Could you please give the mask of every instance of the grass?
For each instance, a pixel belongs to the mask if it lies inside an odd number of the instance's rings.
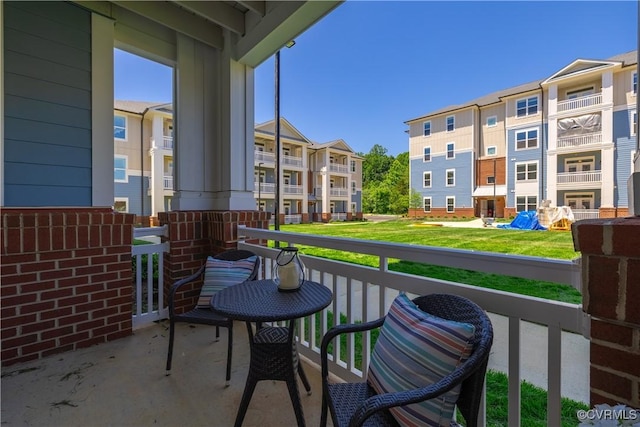
[[[282,231],[380,241],[511,254],[570,260],[580,255],[574,251],[571,233],[562,232],[508,230],[485,228],[415,227],[423,222],[408,220],[400,220],[377,223],[363,222],[346,223],[281,225]],[[388,260],[390,270],[520,294],[576,304],[582,301],[581,294],[571,286],[553,283],[447,267],[443,267],[421,263],[396,260]],[[298,245],[302,253],[315,256],[374,267],[378,266],[378,257],[310,246]]]

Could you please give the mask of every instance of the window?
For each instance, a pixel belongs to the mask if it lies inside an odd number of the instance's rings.
[[[125,140],[127,139],[126,125],[127,123],[126,116],[114,115],[114,139]]]
[[[638,126],[637,117],[637,112],[635,111],[631,113],[632,117],[631,124],[632,122],[631,131],[631,135],[636,135],[637,133]]]
[[[431,197],[424,197],[423,200],[423,206],[424,212],[431,212]]]
[[[633,93],[636,94],[637,94],[638,82],[638,75],[636,71],[632,76],[632,85]]]
[[[516,164],[516,181],[533,181],[537,180],[537,163],[533,162],[531,163],[524,163]]]
[[[448,213],[452,213],[455,212],[455,197],[454,197],[451,196],[446,198],[446,208]]]
[[[423,150],[423,162],[430,162],[431,160],[431,147],[425,147]]]
[[[114,198],[114,204],[113,208],[116,212],[127,213],[128,211],[128,198]]]
[[[487,127],[493,127],[497,125],[497,116],[490,116],[489,118],[488,116],[486,123]]]
[[[357,194],[356,182],[352,180],[351,185],[352,194]]]
[[[357,212],[357,204],[355,203],[351,203],[351,211],[354,216]]]
[[[487,184],[495,184],[495,177],[493,176],[488,176],[487,179]]]
[[[538,129],[531,129],[526,131],[516,132],[516,150],[520,150],[527,149],[537,148],[538,144]]]
[[[114,156],[114,182],[127,182],[127,156]]]
[[[355,160],[351,160],[350,163],[350,169],[352,173],[355,173],[356,171],[356,162]]]
[[[531,115],[537,114],[538,110],[538,96],[533,96],[535,97],[524,98],[516,101],[516,117],[523,117]]]
[[[430,188],[431,186],[431,178],[432,176],[430,171],[426,172],[423,172],[423,188]]]
[[[449,169],[447,170],[446,171],[446,187],[455,186],[455,169]]]
[[[497,152],[497,150],[496,146],[488,146],[486,150],[486,155],[489,156],[495,156]]]
[[[425,122],[424,121],[423,130],[423,135],[426,136],[430,136],[431,134],[431,122],[429,121]]]
[[[447,150],[446,157],[447,159],[451,159],[455,158],[455,143],[452,142],[447,144]]]
[[[567,91],[566,95],[567,99],[574,99],[586,96],[593,95],[595,91],[594,87],[593,86],[569,91]]]
[[[516,212],[527,211],[535,211],[537,208],[537,196],[516,196]]]
[[[446,118],[446,128],[447,132],[451,132],[455,130],[455,116],[449,116],[447,117]]]

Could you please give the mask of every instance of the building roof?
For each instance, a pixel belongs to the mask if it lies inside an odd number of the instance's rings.
[[[483,107],[500,102],[503,98],[534,90],[541,88],[540,84],[546,80],[541,79],[532,82],[494,92],[464,103],[456,105],[452,105],[433,111],[421,116],[408,120],[403,123],[407,124],[433,116],[455,111],[460,109],[472,107]],[[629,66],[637,63],[637,51],[634,50],[608,58],[606,61],[610,61],[621,62],[623,67]]]
[[[169,113],[173,113],[173,108],[172,103],[163,103],[143,101],[123,100],[114,100],[114,109],[122,111],[136,114],[140,114],[144,113],[148,109],[152,109],[161,111]]]

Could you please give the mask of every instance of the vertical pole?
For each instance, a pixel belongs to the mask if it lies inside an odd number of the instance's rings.
[[[274,225],[275,231],[280,229],[279,219],[280,211],[280,183],[281,185],[280,170],[281,144],[280,137],[280,51],[278,50],[275,55],[275,137],[276,149],[275,164],[276,186],[275,190]]]
[[[497,178],[496,173],[496,160],[494,157],[493,162],[493,175],[494,179],[493,188],[493,203],[494,201],[492,216],[495,220],[496,214],[497,205],[496,198],[496,182]]]

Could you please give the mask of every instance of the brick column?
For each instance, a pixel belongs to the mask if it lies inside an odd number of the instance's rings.
[[[132,281],[131,250],[134,215],[115,213],[109,208],[63,208],[34,209],[2,208],[2,231],[0,238],[2,251],[1,270],[2,364],[7,365],[39,358],[53,354],[85,347],[130,335],[132,331]]]
[[[237,229],[238,225],[244,225],[248,227],[268,229],[270,213],[257,211],[173,211],[157,213],[160,225],[168,225],[170,251],[164,254],[164,290],[166,299],[171,286],[175,281],[188,276],[202,266],[207,256],[216,254],[226,250],[236,248],[238,240]],[[192,285],[183,287],[181,292],[176,296],[175,303],[176,310],[180,313],[191,308],[196,304],[202,283],[196,283]]]
[[[583,302],[584,310],[591,315],[590,401],[592,405],[603,403],[614,404],[620,403],[636,408],[640,408],[640,217],[628,218],[585,220],[574,223],[572,228],[575,249],[582,252]]]

